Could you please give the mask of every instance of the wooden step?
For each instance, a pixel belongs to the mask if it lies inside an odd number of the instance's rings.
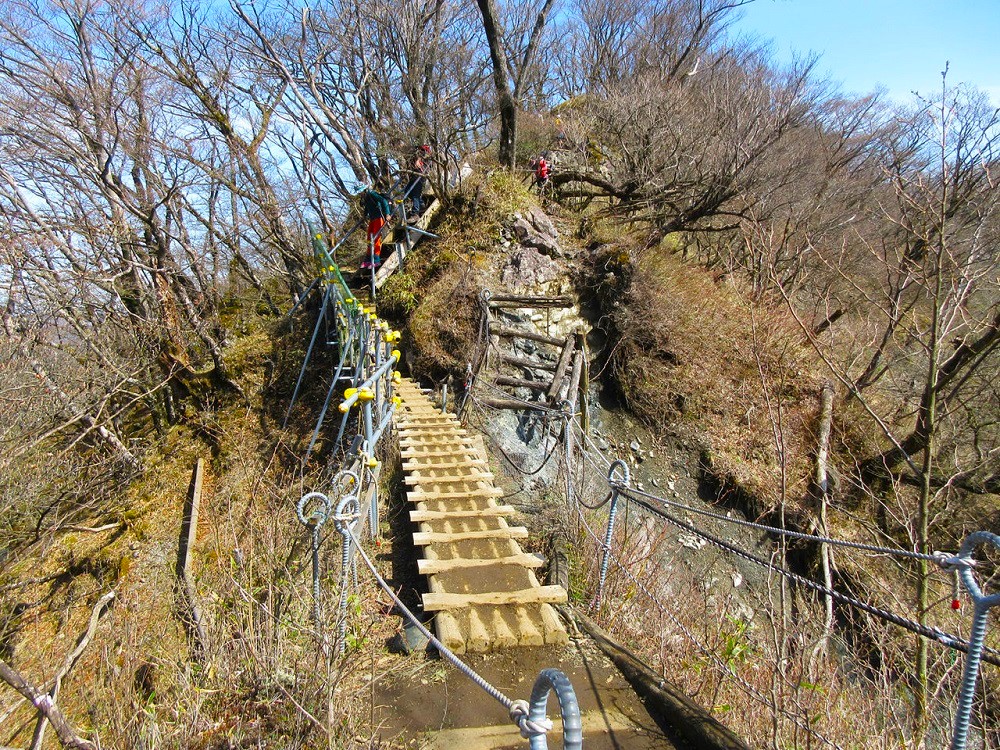
[[[417,461],[404,461],[402,465],[403,471],[418,471],[421,469],[432,469],[436,470],[445,469],[453,469],[471,467],[488,467],[488,463],[483,459],[472,457],[460,457],[458,460],[438,463]]]
[[[475,517],[493,517],[510,516],[517,512],[514,507],[507,505],[501,506],[489,506],[481,509],[473,510],[438,511],[415,510],[408,512],[411,522],[417,522]]]
[[[452,484],[468,482],[493,481],[493,473],[487,472],[475,472],[465,475],[453,475],[445,477],[438,477],[422,474],[412,473],[404,477],[404,484],[411,486],[416,486],[428,484]]]
[[[419,573],[425,575],[475,568],[488,567],[495,565],[511,565],[529,568],[538,568],[544,565],[544,561],[537,556],[527,553],[496,558],[463,558],[441,559],[421,559],[417,561]]]
[[[427,593],[422,596],[424,611],[436,611],[444,609],[456,609],[473,606],[550,603],[563,603],[567,601],[567,592],[560,585],[547,585],[512,591],[477,593]]]
[[[463,541],[485,539],[523,539],[528,537],[527,528],[519,526],[476,531],[458,532],[414,532],[413,537],[413,545],[418,546],[426,546],[432,544],[446,544]]]
[[[501,497],[505,494],[502,489],[494,487],[482,487],[477,489],[449,491],[409,491],[407,494],[407,499],[412,502],[420,502],[436,500],[476,498],[480,497],[489,498],[497,498]]]

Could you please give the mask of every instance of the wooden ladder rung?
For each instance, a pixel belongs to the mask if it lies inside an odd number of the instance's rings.
[[[410,486],[414,486],[428,484],[453,484],[463,482],[492,481],[495,478],[491,472],[475,472],[464,475],[455,475],[444,477],[435,477],[416,473],[412,473],[404,477],[404,483]]]
[[[502,489],[494,487],[485,487],[467,490],[455,491],[410,491],[406,494],[409,501],[416,502],[421,502],[435,500],[472,498],[482,497],[489,498],[497,498],[501,497],[505,494]]]
[[[483,517],[506,516],[512,515],[517,512],[513,506],[503,505],[499,506],[489,506],[485,508],[473,510],[433,511],[413,510],[409,512],[410,521],[416,522],[451,519],[456,518]]]
[[[485,539],[521,539],[529,537],[526,527],[506,527],[496,529],[462,532],[414,532],[413,537],[413,545],[418,546],[426,546],[432,544],[445,544],[463,541]]]
[[[485,567],[496,565],[511,565],[529,568],[539,568],[544,564],[544,560],[538,556],[526,553],[496,558],[465,558],[443,559],[421,559],[417,561],[419,573],[423,575],[428,575],[466,569]]]
[[[425,611],[436,611],[474,606],[492,605],[548,603],[564,603],[568,599],[566,590],[556,584],[506,592],[491,592],[475,594],[443,593],[428,593],[423,595],[423,607]]]
[[[473,457],[463,457],[458,460],[449,462],[433,463],[418,461],[404,461],[402,465],[403,471],[416,472],[422,469],[451,469],[462,468],[487,467],[488,463],[482,459]]]

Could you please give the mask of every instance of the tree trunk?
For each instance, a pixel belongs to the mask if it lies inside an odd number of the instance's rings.
[[[515,165],[515,150],[517,123],[517,108],[513,93],[508,83],[500,32],[496,18],[492,0],[476,0],[483,18],[484,29],[489,47],[495,88],[497,93],[501,127],[500,131],[498,160],[501,165],[512,169]]]

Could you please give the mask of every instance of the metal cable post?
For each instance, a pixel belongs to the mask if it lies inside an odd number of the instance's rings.
[[[373,484],[373,490],[371,494],[371,501],[368,508],[369,520],[369,534],[372,539],[377,538],[379,531],[379,517],[377,480],[372,471],[372,462],[375,461],[373,452],[374,448],[368,441],[364,441],[362,448],[362,463],[369,479]]]
[[[348,593],[350,581],[352,536],[351,527],[358,519],[360,512],[358,496],[361,481],[354,471],[342,470],[334,478],[332,483],[335,490],[347,483],[345,493],[338,503],[334,517],[335,527],[342,537],[341,575],[338,614],[338,653],[343,654],[346,648]]]
[[[521,700],[514,701],[509,708],[510,717],[520,728],[522,737],[528,739],[531,750],[547,750],[546,733],[552,729],[553,725],[546,712],[548,698],[551,692],[555,691],[563,724],[563,750],[579,750],[582,746],[582,723],[580,710],[573,686],[568,678],[562,671],[552,668],[546,668],[540,673],[534,684],[529,702]]]
[[[620,487],[628,488],[630,484],[630,473],[627,465],[622,459],[615,459],[608,470],[608,483],[611,488],[611,495],[608,524],[604,541],[598,586],[591,608],[595,611],[599,610],[608,569],[612,538],[616,518]],[[618,469],[622,471],[622,480],[617,480],[615,476]]]
[[[964,540],[959,552],[955,557],[942,559],[942,567],[957,569],[961,579],[973,602],[973,619],[966,662],[964,669],[951,746],[952,750],[964,750],[966,746],[976,685],[984,646],[989,610],[1000,603],[1000,593],[985,596],[972,573],[973,564],[972,553],[978,545],[991,544],[1000,549],[1000,536],[989,532],[979,531],[971,534]]]
[[[325,494],[318,492],[310,492],[302,497],[298,502],[296,509],[298,519],[305,527],[311,530],[312,538],[313,594],[313,615],[314,623],[318,629],[321,619],[320,586],[320,562],[319,558],[320,538],[320,529],[330,515],[331,507],[331,502]],[[319,504],[310,514],[306,516],[306,508],[310,501],[315,499],[319,500]]]

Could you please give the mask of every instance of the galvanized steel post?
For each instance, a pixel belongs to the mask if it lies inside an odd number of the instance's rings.
[[[1000,536],[980,530],[965,538],[953,565],[946,563],[946,567],[957,567],[962,581],[973,602],[973,620],[969,640],[969,648],[963,675],[951,746],[952,750],[965,750],[967,742],[976,683],[983,653],[989,610],[1000,603],[1000,593],[985,596],[972,573],[972,550],[982,544],[991,544],[1000,549]]]
[[[599,609],[608,570],[612,540],[617,512],[620,486],[628,487],[630,483],[630,473],[627,465],[622,459],[617,459],[609,466],[608,477],[608,482],[611,489],[611,494],[608,524],[604,541],[598,586],[596,594],[591,606],[595,610]],[[623,478],[619,481],[615,478],[616,470],[621,470]]]

